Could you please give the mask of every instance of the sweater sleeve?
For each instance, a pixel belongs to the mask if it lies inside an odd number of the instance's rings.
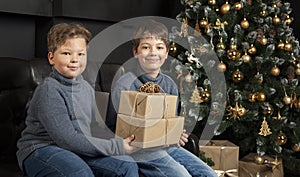
[[[122,139],[101,139],[84,134],[80,130],[80,126],[76,119],[73,119],[68,110],[66,99],[63,94],[57,88],[49,87],[44,87],[37,92],[35,99],[32,100],[35,107],[33,112],[40,122],[44,128],[46,133],[58,146],[76,153],[78,154],[90,156],[105,155],[120,155],[124,154],[123,141]]]

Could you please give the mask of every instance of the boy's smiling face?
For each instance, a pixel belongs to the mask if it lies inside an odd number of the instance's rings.
[[[142,69],[147,73],[154,78],[156,78],[159,72],[161,67],[164,63],[167,58],[168,54],[168,50],[164,41],[156,37],[152,36],[151,37],[141,38],[140,41],[139,45],[136,50],[133,50],[133,53],[136,58],[138,58],[138,60]]]
[[[51,65],[55,66],[54,67],[59,73],[68,78],[72,78],[74,79],[81,74],[85,70],[87,61],[87,47],[86,42],[84,38],[70,38],[72,39],[67,39],[65,43],[61,46],[57,48],[57,49],[54,53],[49,51],[48,55],[48,59]]]

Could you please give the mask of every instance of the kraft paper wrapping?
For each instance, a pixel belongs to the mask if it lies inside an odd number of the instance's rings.
[[[205,156],[211,158],[215,164],[216,165],[212,166],[212,167],[217,173],[218,171],[220,176],[225,175],[229,176],[228,174],[232,175],[233,176],[238,176],[239,155],[239,147],[227,140],[210,140],[209,143],[204,146],[200,146],[200,150],[205,152]]]
[[[135,91],[121,91],[120,102],[118,113],[126,115],[129,115],[134,116],[140,118],[163,118],[174,117],[176,116],[177,102],[177,96],[163,93],[147,93]]]
[[[177,117],[166,119],[142,119],[134,117],[121,114],[118,114],[117,121],[116,132],[116,136],[119,137],[126,138],[133,134],[134,134],[136,138],[132,143],[132,145],[138,147],[143,148],[147,148],[167,145],[174,144],[178,143],[183,129],[184,123],[184,117]]]
[[[283,177],[284,175],[282,160],[278,158],[279,165],[275,166],[270,164],[264,164],[260,165],[255,163],[255,157],[256,153],[251,153],[243,157],[239,162],[239,176],[242,177],[256,176],[257,172],[262,177],[268,176],[266,177]],[[263,156],[263,158],[269,160],[269,161],[273,161],[276,159],[275,158],[268,156]]]

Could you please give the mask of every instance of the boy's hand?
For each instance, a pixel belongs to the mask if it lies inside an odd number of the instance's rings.
[[[131,146],[131,142],[135,140],[135,135],[131,135],[131,136],[123,140],[124,144],[124,149],[126,154],[130,154],[138,149],[136,148],[138,147]]]
[[[188,136],[190,135],[187,134],[185,128],[182,133],[179,141],[178,146],[184,146],[188,141]]]

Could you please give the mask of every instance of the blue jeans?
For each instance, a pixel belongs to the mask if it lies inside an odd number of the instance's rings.
[[[96,176],[111,177],[138,177],[138,168],[136,163],[128,156],[119,156],[118,158],[112,157],[99,157],[95,158],[87,157],[80,157],[74,153],[64,149],[54,146],[48,146],[37,149],[31,154],[23,161],[23,165],[25,174],[30,177],[35,176],[40,177],[38,176],[57,177],[92,177]]]
[[[217,173],[210,167],[200,159],[196,156],[190,152],[185,149],[181,147],[172,146],[167,149],[167,152],[173,159],[179,163],[184,166],[184,168],[188,171],[191,176],[196,177],[218,177]]]

